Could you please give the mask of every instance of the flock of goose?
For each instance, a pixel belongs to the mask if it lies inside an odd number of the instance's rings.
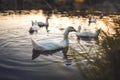
[[[32,26],[29,31],[30,34],[34,34],[33,33],[38,31],[39,28],[44,27],[45,27],[47,32],[49,32],[48,28],[49,24],[48,21],[49,17],[46,18],[46,23],[40,22],[34,21],[36,22],[32,21]]]
[[[81,26],[78,26],[78,31],[75,30],[74,27],[70,26],[68,26],[65,30],[64,32],[63,39],[60,40],[62,41],[54,40],[50,40],[48,39],[44,40],[40,40],[39,42],[34,40],[31,38],[32,43],[33,47],[33,50],[40,51],[42,53],[53,51],[52,52],[62,51],[65,59],[67,59],[67,54],[69,43],[69,41],[68,36],[70,32],[76,32],[76,35],[77,39],[85,38],[88,39],[88,38],[97,39],[99,35],[100,31],[100,29],[98,29],[98,30],[94,32],[90,31],[81,31]],[[32,27],[30,27],[29,33],[32,34],[35,32],[39,32],[38,31],[41,27],[45,27],[47,32],[49,32],[48,27],[49,27],[49,23],[48,21],[49,17],[46,18],[46,23],[40,22],[34,21],[36,22],[32,21]],[[96,24],[96,19],[94,20],[91,19],[91,21],[89,20],[92,24],[93,21],[93,23],[95,22]]]

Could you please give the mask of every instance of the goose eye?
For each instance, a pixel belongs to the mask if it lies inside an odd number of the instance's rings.
[[[75,30],[73,27],[71,28],[74,30]]]
[[[74,29],[72,26],[71,29]]]

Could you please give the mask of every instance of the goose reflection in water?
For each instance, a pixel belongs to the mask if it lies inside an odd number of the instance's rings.
[[[33,49],[32,52],[33,52],[32,56],[32,60],[36,59],[38,56],[43,55],[47,56],[55,54],[58,52],[61,54],[60,50],[61,52],[62,50],[63,56],[63,58],[67,59],[67,55],[66,54],[68,51],[69,45],[68,47],[54,50],[50,50],[42,51]]]

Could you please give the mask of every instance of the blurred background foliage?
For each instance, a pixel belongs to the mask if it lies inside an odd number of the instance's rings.
[[[120,1],[118,0],[0,0],[0,11],[9,10],[29,10],[33,9],[38,10],[38,9],[47,10],[52,10],[56,11],[56,10],[61,12],[68,11],[80,11],[87,12],[102,11],[114,13],[118,13],[120,10]]]

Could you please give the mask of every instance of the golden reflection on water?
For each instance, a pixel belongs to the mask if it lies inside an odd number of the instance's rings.
[[[63,16],[60,14],[51,14],[49,21],[49,27],[50,33],[47,33],[45,29],[46,28],[41,28],[37,34],[31,36],[28,31],[29,31],[29,29],[32,25],[32,20],[35,21],[35,20],[43,22],[45,22],[46,18],[46,15],[41,11],[33,11],[35,10],[29,12],[31,13],[28,14],[14,14],[3,16],[3,14],[0,14],[0,38],[5,40],[1,43],[8,43],[4,45],[2,45],[3,47],[7,45],[9,45],[9,47],[19,47],[23,49],[25,47],[25,50],[29,49],[27,48],[31,49],[32,47],[31,39],[29,38],[34,38],[36,40],[53,39],[57,40],[61,40],[62,37],[63,39],[63,33],[65,28],[69,26],[73,26],[77,31],[78,26],[81,25],[82,29],[82,30],[86,30],[95,31],[95,30],[100,28],[106,32],[108,31],[108,28],[112,30],[112,28],[107,27],[103,21],[99,19],[97,19],[97,23],[92,23],[89,27],[88,24],[88,19],[86,18],[75,16],[70,17],[64,16]],[[89,48],[92,47],[87,45],[92,45],[92,43],[88,43],[84,41],[80,41],[85,49],[81,49],[80,46],[77,41],[76,38],[75,32],[71,33],[70,32],[69,39],[70,47],[71,47],[75,50],[79,52],[83,52],[84,53],[85,51],[89,51]],[[93,51],[97,50],[98,46],[94,44]],[[90,54],[94,54],[96,52],[92,52],[92,50]],[[62,28],[64,30],[59,30]],[[24,47],[23,46],[24,44]]]
[[[76,30],[78,26],[81,25],[82,29],[85,30],[87,29],[88,30],[94,31],[95,30],[99,28],[100,28],[106,32],[110,31],[110,33],[113,32],[112,28],[109,28],[109,27],[105,25],[103,21],[99,19],[97,19],[97,23],[95,24],[96,23],[92,23],[89,27],[88,24],[88,19],[86,18],[76,16],[70,17],[63,16],[60,14],[52,14],[49,20],[49,28],[52,30],[50,31],[57,32],[59,31],[56,31],[56,29],[65,28],[68,26],[73,26]],[[2,30],[17,28],[22,28],[27,31],[28,31],[31,26],[31,22],[33,19],[33,21],[37,20],[38,21],[45,22],[46,18],[46,16],[43,12],[42,10],[33,10],[29,11],[23,11],[23,13],[30,13],[28,14],[15,14],[7,15],[7,14],[6,12],[6,16],[1,13],[0,16],[0,23],[1,21],[0,25],[0,27],[1,25],[0,30]]]

